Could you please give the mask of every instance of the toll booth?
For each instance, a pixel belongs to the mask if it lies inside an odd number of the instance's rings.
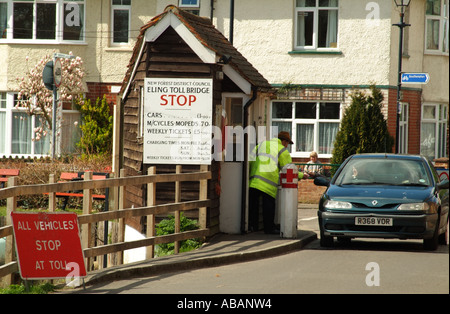
[[[208,165],[213,177],[208,184],[208,198],[214,200],[215,206],[208,210],[207,223],[212,232],[238,233],[246,229],[247,203],[247,153],[249,145],[248,135],[243,132],[249,125],[255,129],[264,123],[260,117],[264,115],[271,90],[270,84],[214,26],[208,18],[199,17],[171,5],[141,28],[120,92],[121,100],[120,128],[116,128],[121,140],[120,148],[115,152],[119,168],[124,168],[127,176],[146,174],[149,167],[156,166],[157,173],[174,173],[177,165],[182,165],[184,172],[197,171],[201,165]],[[141,187],[128,186],[127,191],[127,207],[140,207],[146,204],[146,191]],[[174,199],[173,184],[157,184],[157,203]],[[182,185],[182,201],[198,199],[196,186]],[[135,221],[135,227],[143,222]]]

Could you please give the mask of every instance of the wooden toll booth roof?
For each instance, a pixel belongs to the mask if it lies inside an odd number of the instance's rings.
[[[132,54],[120,93],[124,99],[127,97],[128,87],[133,79],[134,73],[136,66],[136,61],[140,59],[142,50],[142,46],[145,41],[147,30],[153,27],[161,27],[162,22],[169,14],[169,18],[176,17],[204,47],[215,53],[214,63],[221,63],[225,57],[225,63],[229,65],[254,87],[261,91],[270,91],[272,88],[268,81],[252,65],[228,40],[221,32],[216,29],[209,18],[200,17],[180,9],[175,6],[171,5],[166,8],[164,12],[156,16],[148,23],[142,27]]]

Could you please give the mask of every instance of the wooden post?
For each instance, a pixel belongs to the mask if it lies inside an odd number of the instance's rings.
[[[179,203],[181,200],[181,182],[176,180],[175,185],[175,203]],[[180,233],[181,228],[180,227],[180,211],[176,209],[175,214],[175,234]],[[174,244],[174,254],[178,254],[179,253],[180,245],[180,241],[175,241]],[[181,174],[182,172],[182,166],[177,164],[176,169],[176,174]]]
[[[49,212],[55,212],[56,208],[56,197],[55,192],[50,192],[49,195]],[[54,174],[50,174],[49,177],[49,182],[50,184],[55,183],[55,176]]]
[[[119,196],[118,209],[121,210],[125,209],[126,199],[126,186],[122,185],[119,188]],[[124,242],[125,242],[125,219],[121,218],[123,219],[119,219],[118,241],[119,243]],[[124,253],[123,251],[118,253],[118,265],[122,265],[124,261]],[[123,178],[127,175],[125,175],[125,170],[121,168],[120,173],[120,177]]]
[[[109,207],[111,211],[117,211],[118,209],[118,198],[119,190],[118,186],[113,186],[115,187],[110,188],[109,199]],[[111,241],[113,244],[118,243],[118,237],[119,223],[115,221],[112,221],[111,226],[112,227],[111,234]],[[119,253],[114,253],[109,255],[109,265],[114,266],[118,265],[118,261],[120,260],[120,256]],[[118,173],[114,172],[110,174],[110,178],[114,178],[118,177]]]
[[[154,183],[150,183],[148,184],[147,185],[147,206],[152,206],[156,205],[156,184]],[[147,218],[147,227],[146,234],[147,238],[153,237],[156,235],[155,224],[155,215],[148,215]],[[154,247],[153,245],[146,247],[146,258],[149,259],[153,259],[154,257]],[[156,167],[150,167],[148,170],[148,175],[155,175],[156,173]]]
[[[9,236],[11,237],[6,237],[5,250],[5,264],[11,263],[16,260],[14,245],[14,235]],[[12,225],[11,213],[16,211],[17,202],[17,198],[18,197],[14,196],[7,199],[6,220],[6,225]],[[8,286],[14,283],[14,273],[11,274],[4,277],[5,278],[4,283]],[[18,181],[18,177],[10,177],[8,180],[8,187],[12,187],[17,185]]]
[[[92,190],[88,189],[83,189],[83,215],[87,215],[92,213]],[[92,235],[91,230],[92,225],[89,223],[82,226],[82,247],[85,249],[90,248],[91,244]],[[92,172],[84,172],[84,181],[92,180]],[[92,258],[86,258],[86,266],[88,271],[92,270],[91,266],[92,262]]]
[[[199,195],[199,200],[207,200],[208,194],[208,181],[207,179],[205,180],[200,180]],[[206,229],[207,227],[207,208],[205,207],[201,207],[203,208],[199,208],[199,224],[201,229]],[[200,170],[201,172],[205,172],[208,171],[208,165],[201,165]]]

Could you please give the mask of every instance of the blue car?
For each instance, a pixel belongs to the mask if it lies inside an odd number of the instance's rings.
[[[447,240],[449,209],[449,181],[445,180],[441,182],[431,162],[422,156],[385,154],[363,154],[350,156],[340,167],[331,181],[321,178],[315,179],[315,184],[328,187],[321,198],[319,205],[318,215],[320,230],[320,245],[326,247],[333,247],[335,236],[339,240],[348,241],[353,238],[380,238],[423,239],[424,248],[428,250],[436,250],[439,244],[446,244]]]

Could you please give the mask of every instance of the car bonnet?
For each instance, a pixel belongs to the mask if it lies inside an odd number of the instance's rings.
[[[368,207],[382,207],[389,204],[395,204],[408,203],[423,202],[429,198],[432,191],[432,187],[415,187],[393,186],[354,186],[350,185],[344,186],[331,185],[327,192],[328,198],[332,200],[344,201],[363,204]]]

